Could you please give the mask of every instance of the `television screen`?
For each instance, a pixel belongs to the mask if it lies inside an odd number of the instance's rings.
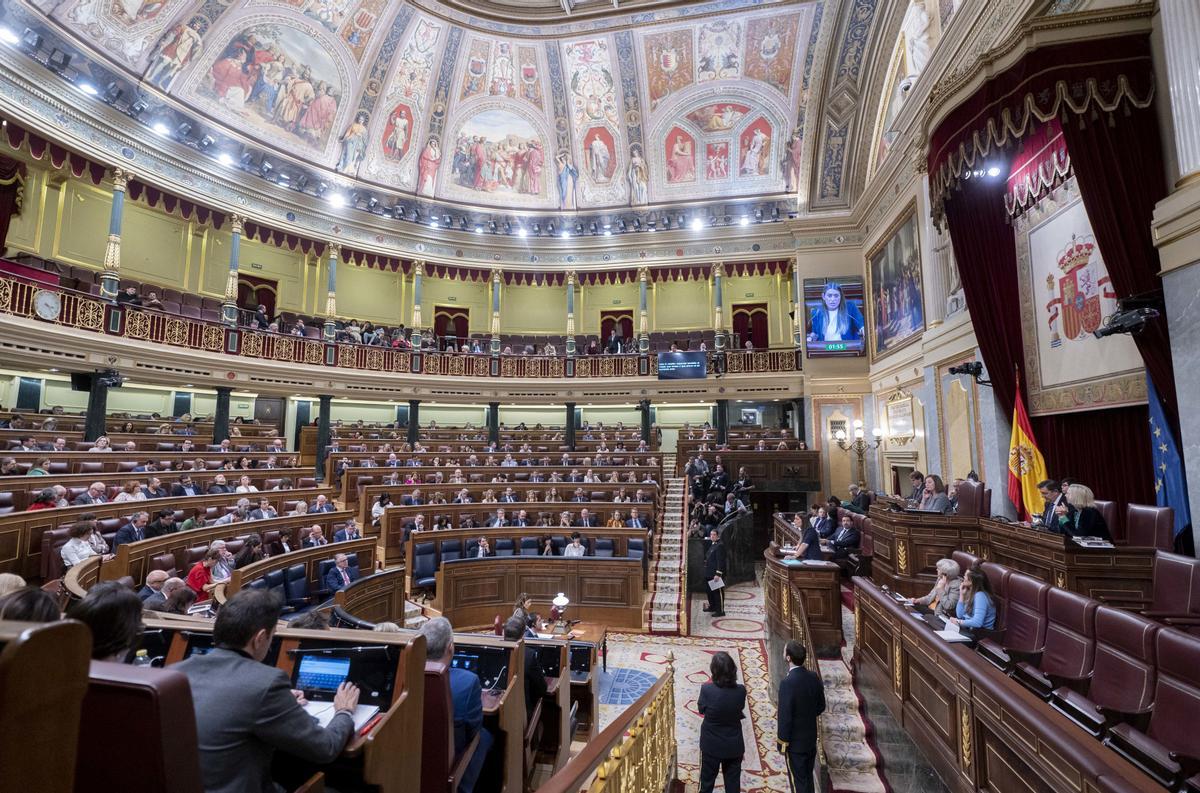
[[[658,354],[658,376],[660,380],[699,379],[706,379],[706,351],[682,351],[680,352],[663,352]]]
[[[845,356],[861,356],[865,349],[865,321],[863,312],[864,288],[862,279],[858,277],[832,279],[805,279],[803,283],[803,295],[805,315],[806,348],[808,357]]]

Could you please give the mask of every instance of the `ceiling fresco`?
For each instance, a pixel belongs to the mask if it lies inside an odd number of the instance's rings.
[[[707,198],[778,196],[797,189],[804,158],[805,108],[819,81],[811,74],[815,51],[838,31],[821,36],[822,2],[716,2],[593,19],[542,26],[509,24],[470,17],[453,4],[388,0],[25,0],[47,25],[107,60],[105,67],[135,77],[143,89],[222,127],[233,139],[268,148],[346,180],[425,198],[483,207],[554,211],[633,207]]]

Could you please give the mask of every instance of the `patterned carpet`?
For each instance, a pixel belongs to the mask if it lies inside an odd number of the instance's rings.
[[[606,726],[643,693],[664,670],[668,653],[674,653],[679,777],[691,791],[698,787],[700,757],[698,747],[701,719],[695,708],[700,685],[707,681],[712,652],[727,650],[739,665],[739,680],[747,687],[748,707],[743,729],[746,747],[742,783],[744,791],[789,791],[789,784],[782,758],[775,749],[776,709],[770,695],[765,639],[765,612],[761,588],[754,582],[730,586],[726,592],[725,617],[714,619],[701,610],[707,599],[700,595],[692,596],[689,617],[690,636],[609,634],[609,672],[600,678],[601,727]],[[823,738],[833,793],[886,793],[889,789],[878,773],[879,758],[868,741],[870,727],[861,717],[860,703],[845,660],[827,659],[819,662],[826,691],[827,710],[823,722]],[[853,647],[853,612],[843,608],[843,628],[847,641],[842,658],[848,660]]]

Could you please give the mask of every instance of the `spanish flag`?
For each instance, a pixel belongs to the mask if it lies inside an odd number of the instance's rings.
[[[1017,509],[1019,520],[1028,521],[1031,515],[1040,514],[1044,505],[1037,484],[1047,478],[1045,462],[1037,446],[1021,394],[1018,377],[1010,443],[1009,460],[1008,497]]]

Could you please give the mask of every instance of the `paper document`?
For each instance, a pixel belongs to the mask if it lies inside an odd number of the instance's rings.
[[[724,588],[725,584],[722,578],[719,577],[709,580],[708,585],[709,589],[715,591]]]
[[[956,630],[943,630],[935,632],[937,636],[946,641],[951,642],[970,642],[971,638],[955,629]]]
[[[316,720],[319,726],[323,728],[328,726],[336,712],[332,702],[315,702],[309,701],[304,707],[305,711]],[[379,707],[367,705],[358,705],[355,710],[353,716],[355,731],[361,730],[364,725],[379,712]]]

